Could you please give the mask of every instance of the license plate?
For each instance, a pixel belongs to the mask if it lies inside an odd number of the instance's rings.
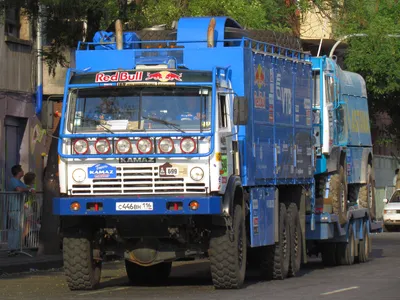
[[[116,205],[116,210],[119,211],[153,211],[153,202],[117,202]]]

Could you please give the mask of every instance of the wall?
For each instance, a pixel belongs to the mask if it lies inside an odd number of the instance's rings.
[[[68,67],[75,68],[75,49],[70,49],[64,51],[65,58],[68,62],[66,66],[57,65],[55,71],[55,77],[51,72],[49,75],[49,69],[47,65],[48,64],[44,64],[43,71],[43,86],[45,95],[63,95],[64,91],[64,87],[66,74]]]
[[[320,11],[316,6],[312,7],[307,13],[301,16],[300,27],[300,39],[329,39],[333,38],[332,25],[328,18],[322,13]]]
[[[34,96],[36,56],[32,46],[33,42],[30,40],[21,40],[14,37],[6,36],[4,26],[0,26],[0,190],[6,189],[6,181],[11,175],[6,153],[9,153],[10,141],[6,137],[6,133],[5,120],[10,118],[21,121],[24,125],[21,128],[21,142],[20,147],[16,150],[19,155],[19,163],[22,165],[25,172],[31,171],[37,173],[37,189],[42,190],[42,158],[41,154],[44,150],[45,137],[41,125],[40,121],[35,114],[35,103]],[[31,37],[30,26],[23,17],[21,23],[20,37],[26,39]]]

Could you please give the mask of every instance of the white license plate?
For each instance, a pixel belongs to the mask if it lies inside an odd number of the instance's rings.
[[[153,211],[153,202],[117,202],[116,205],[116,210],[119,211]]]

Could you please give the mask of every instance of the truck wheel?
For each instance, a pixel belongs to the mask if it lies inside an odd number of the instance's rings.
[[[346,178],[343,166],[340,166],[339,172],[331,176],[329,198],[333,199],[332,200],[333,212],[337,215],[339,219],[339,223],[342,225],[347,222],[347,185]]]
[[[241,206],[236,205],[234,209],[233,222],[232,226],[233,232],[233,237],[231,237],[231,232],[227,229],[213,232],[210,242],[209,256],[211,265],[211,273],[214,287],[220,289],[237,289],[241,288],[244,282],[246,269],[246,260],[247,244],[245,222]]]
[[[366,223],[364,223],[363,228],[363,240],[361,240],[359,241],[359,245],[357,261],[361,263],[367,262],[369,260],[369,256],[371,249],[371,240],[369,234],[368,230],[367,232],[367,227]]]
[[[102,262],[97,260],[97,261],[93,259],[93,241],[87,236],[78,236],[74,237],[64,237],[63,242],[63,251],[64,269],[67,280],[68,287],[72,290],[89,290],[97,288],[98,284],[100,283]]]
[[[354,263],[355,259],[355,240],[353,231],[353,227],[351,224],[348,229],[349,231],[349,235],[348,242],[346,243],[337,243],[337,253],[336,251],[337,256],[337,260],[338,264],[345,265],[351,265]]]
[[[376,214],[375,211],[376,206],[375,203],[375,188],[373,183],[374,181],[373,171],[372,167],[369,163],[367,169],[367,183],[362,185],[360,188],[359,199],[359,203],[362,208],[367,208],[369,212],[371,219],[375,219]]]
[[[157,283],[161,283],[166,280],[169,276],[171,272],[172,266],[172,262],[165,262],[150,266],[141,266],[125,259],[125,267],[128,278],[131,283],[142,283],[146,284]]]
[[[288,213],[287,211],[288,218],[288,222],[290,225],[290,261],[288,275],[290,277],[294,277],[300,270],[302,254],[302,234],[300,220],[297,206],[295,203],[291,203],[288,208]]]
[[[325,243],[321,245],[322,247],[321,253],[323,265],[330,267],[335,266],[337,265],[336,254],[336,243]]]
[[[261,261],[261,271],[263,275],[266,279],[277,279],[282,280],[287,277],[290,263],[290,227],[288,219],[287,212],[285,204],[281,203],[280,205],[279,220],[279,242],[272,246],[268,246],[265,250],[260,257]]]

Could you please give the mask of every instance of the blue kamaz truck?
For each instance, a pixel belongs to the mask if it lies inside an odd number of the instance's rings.
[[[296,275],[309,253],[321,253],[326,264],[352,264],[356,258],[361,263],[368,259],[370,244],[369,234],[381,225],[371,220],[371,209],[365,206],[368,201],[368,191],[372,191],[372,158],[365,90],[361,76],[341,71],[333,60],[326,58],[313,58],[309,54],[253,40],[245,36],[241,25],[227,17],[180,18],[175,37],[169,41],[146,41],[132,33],[128,36],[116,29],[116,41],[80,43],[76,52],[76,69],[70,69],[67,74],[58,146],[60,191],[62,197],[53,199],[54,213],[61,216],[61,228],[64,238],[64,268],[70,289],[94,289],[99,283],[104,252],[111,250],[124,257],[127,275],[132,282],[158,282],[169,277],[172,261],[202,257],[210,258],[212,282],[216,288],[241,288],[249,265],[258,268],[265,279],[281,279]]]

